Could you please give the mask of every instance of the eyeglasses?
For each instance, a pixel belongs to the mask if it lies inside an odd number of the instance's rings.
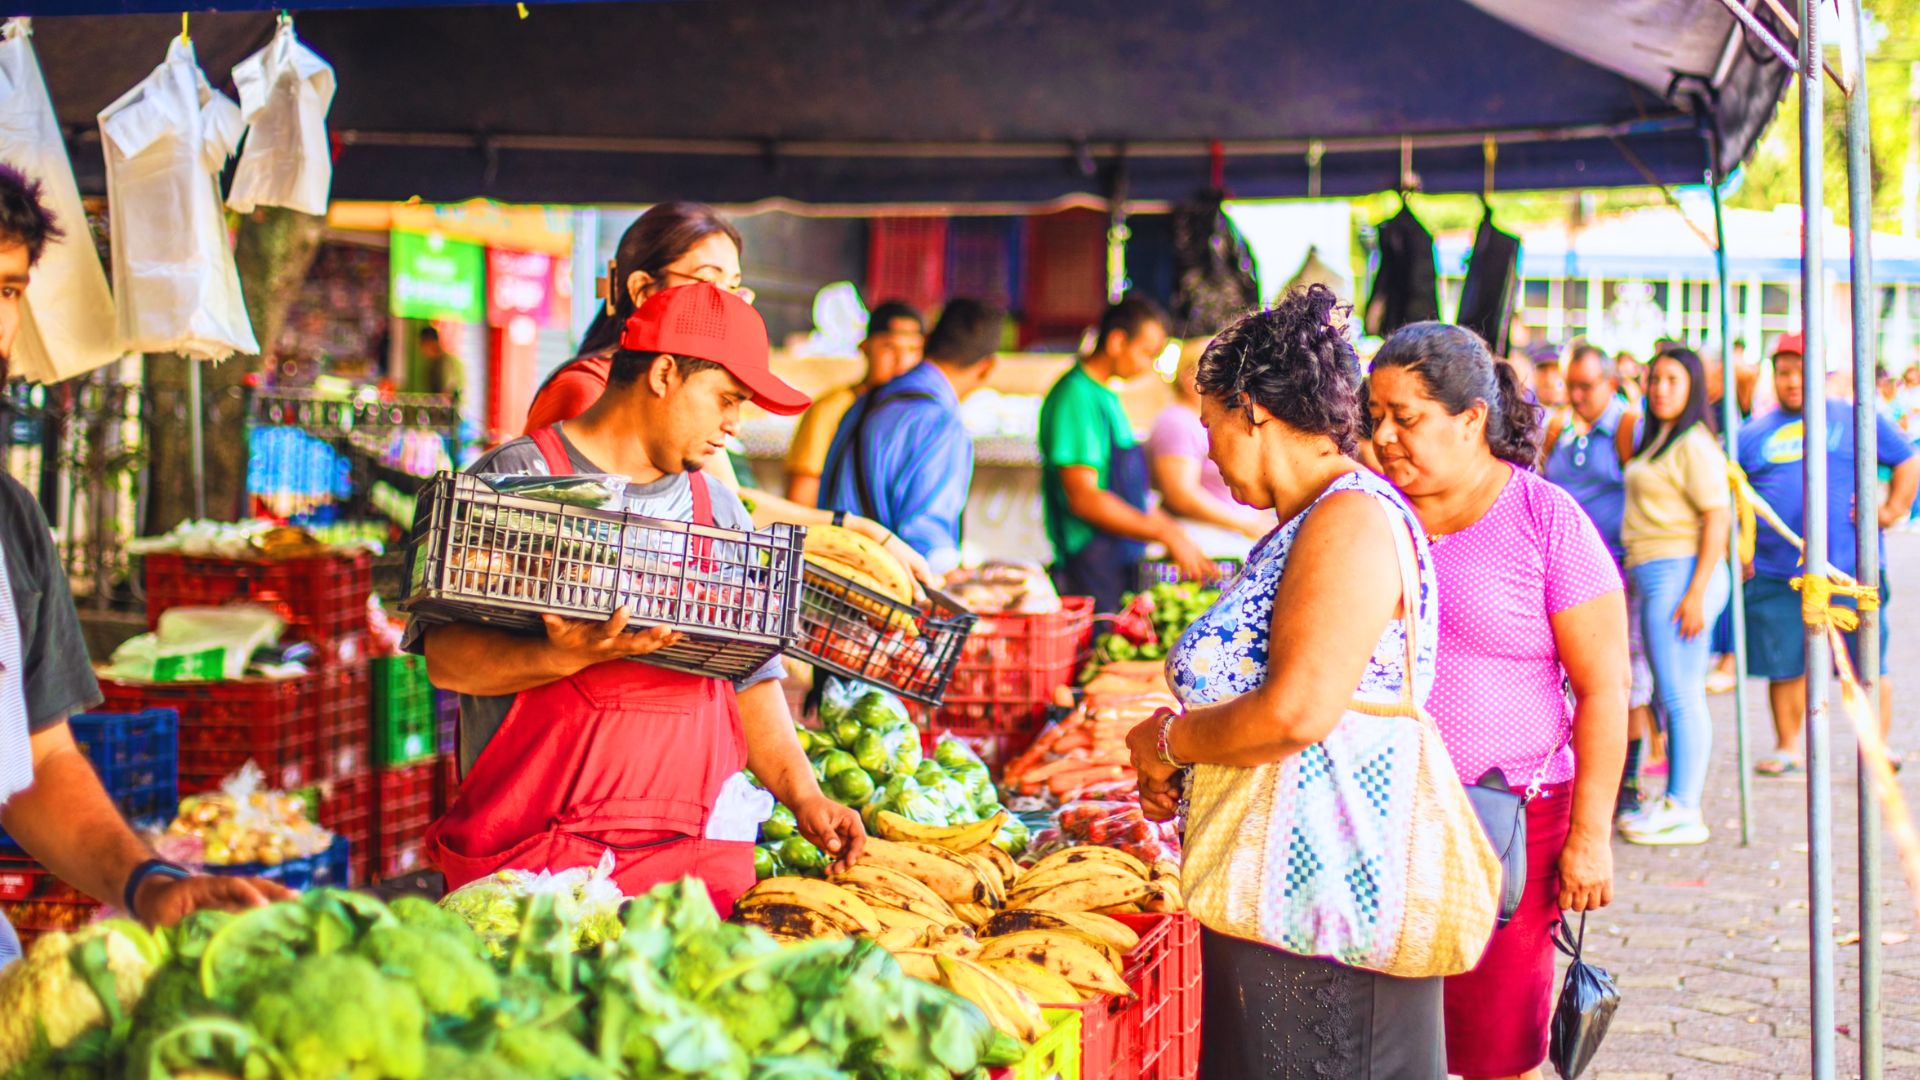
[[[753,289],[744,285],[728,286],[715,275],[709,276],[666,269],[661,272],[662,279],[677,277],[690,282],[708,284],[732,293],[750,305],[754,303],[757,295]]]

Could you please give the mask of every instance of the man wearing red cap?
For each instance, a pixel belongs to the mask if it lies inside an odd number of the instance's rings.
[[[409,626],[408,646],[424,652],[434,684],[461,693],[460,796],[428,835],[429,854],[453,887],[503,869],[555,870],[597,863],[611,851],[617,883],[630,895],[689,873],[702,879],[723,911],[755,881],[751,842],[772,803],[737,776],[745,766],[795,814],[802,833],[831,858],[846,861],[859,855],[865,836],[857,813],[823,796],[794,732],[776,658],[739,683],[672,672],[632,661],[675,641],[660,627],[629,633],[624,608],[602,625],[547,617],[544,640],[473,625]],[[753,527],[737,496],[699,471],[737,425],[746,401],[785,416],[804,411],[809,399],[771,373],[765,323],[748,303],[711,285],[697,283],[650,296],[627,320],[605,394],[580,417],[505,444],[473,465],[474,473],[608,473],[628,476],[627,508],[649,516],[740,529]]]
[[[1803,572],[1799,550],[1764,524],[1758,528],[1755,555],[1745,593],[1749,676],[1767,678],[1778,750],[1755,764],[1760,775],[1779,776],[1800,772],[1805,710],[1805,659],[1800,597],[1789,582]],[[1879,416],[1875,441],[1878,466],[1892,470],[1883,501],[1879,507],[1854,507],[1854,415],[1850,402],[1827,396],[1823,382],[1816,378],[1813,391],[1827,411],[1827,435],[1829,562],[1844,574],[1856,573],[1856,525],[1859,512],[1874,513],[1883,529],[1906,518],[1920,486],[1920,459],[1897,425]],[[1738,459],[1756,491],[1799,536],[1805,533],[1803,415],[1808,395],[1802,334],[1783,334],[1773,350],[1774,387],[1780,407],[1742,427],[1738,441]],[[1882,734],[1891,714],[1893,680],[1885,665],[1889,620],[1883,611],[1880,626]],[[1889,599],[1882,540],[1880,588],[1884,606]],[[1861,644],[1856,634],[1847,634],[1847,645],[1857,664]]]

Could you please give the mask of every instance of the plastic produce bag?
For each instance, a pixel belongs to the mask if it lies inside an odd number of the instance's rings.
[[[1148,864],[1164,861],[1177,865],[1182,861],[1176,822],[1148,822],[1135,802],[1083,800],[1062,806],[1054,816],[1054,826],[1035,835],[1032,854],[1040,858],[1052,850],[1084,844],[1112,847],[1130,854]]]
[[[232,75],[248,131],[227,200],[229,208],[246,214],[258,206],[281,206],[315,216],[327,214],[333,165],[325,121],[336,87],[334,69],[296,37],[291,19],[282,17],[271,43],[233,68]]]
[[[479,478],[500,493],[594,509],[621,510],[629,477],[610,474],[580,474],[556,477],[544,474],[485,474]]]
[[[1550,1039],[1550,1059],[1562,1080],[1575,1080],[1592,1061],[1598,1051],[1620,1002],[1620,994],[1611,975],[1603,969],[1583,962],[1582,953],[1586,918],[1582,912],[1578,935],[1571,933],[1563,917],[1553,925],[1551,936],[1556,946],[1571,959],[1551,1022]]]
[[[63,227],[63,235],[50,241],[34,266],[11,359],[13,373],[43,384],[62,381],[111,363],[123,354],[115,339],[115,308],[100,257],[85,226],[86,217],[69,158],[65,135],[52,107],[31,42],[28,19],[12,19],[0,31],[0,158],[40,184],[43,200]]]
[[[238,105],[212,87],[197,62],[192,45],[176,35],[169,44],[165,61],[144,80],[99,114],[111,217],[111,251],[120,343],[127,352],[176,353],[202,359],[220,360],[234,353],[258,354],[260,350],[245,307],[219,190],[219,177],[245,130]]]
[[[273,609],[260,605],[237,604],[220,607],[192,607],[168,609],[159,619],[154,657],[153,679],[160,682],[235,679],[243,677],[255,652],[277,640],[286,625]]]
[[[620,909],[627,899],[612,878],[616,860],[609,849],[596,867],[575,867],[559,872],[506,869],[462,886],[444,898],[441,905],[461,916],[497,957],[506,955],[514,938],[522,931],[526,902],[536,895],[553,895],[557,915],[570,930],[574,949],[582,950],[621,936]]]
[[[177,814],[161,838],[169,856],[185,862],[219,866],[256,863],[270,865],[324,853],[333,843],[334,835],[311,820],[304,798],[268,789],[259,767],[250,760],[223,781],[218,791],[183,797]]]

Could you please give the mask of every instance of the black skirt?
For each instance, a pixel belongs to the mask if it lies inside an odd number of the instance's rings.
[[[1442,979],[1401,979],[1292,953],[1202,928],[1203,1005],[1200,1080],[1446,1080]]]

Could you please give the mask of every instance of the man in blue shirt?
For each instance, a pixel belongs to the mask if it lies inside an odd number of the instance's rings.
[[[993,369],[1005,318],[1000,310],[977,300],[957,299],[949,302],[926,341],[924,363],[861,397],[846,413],[830,446],[821,483],[821,508],[875,519],[926,558],[934,574],[944,574],[959,566],[962,520],[973,476],[974,444],[960,417],[960,401],[985,384]]]
[[[1804,718],[1804,635],[1799,596],[1788,582],[1803,572],[1800,551],[1764,525],[1758,529],[1756,552],[1745,594],[1749,675],[1770,680],[1770,701],[1778,742],[1777,752],[1755,765],[1759,774],[1777,776],[1799,771]],[[1774,351],[1774,382],[1779,408],[1743,427],[1738,440],[1738,460],[1754,488],[1796,533],[1804,534],[1806,511],[1803,496],[1804,458],[1802,414],[1806,395],[1802,335],[1783,335]],[[1857,508],[1854,503],[1854,427],[1852,406],[1848,401],[1826,398],[1828,433],[1828,507],[1829,563],[1846,574],[1856,573]],[[1874,510],[1883,529],[1905,518],[1920,487],[1920,459],[1901,431],[1887,419],[1879,417],[1876,438],[1878,464],[1893,471],[1882,504]],[[1892,679],[1884,669],[1890,621],[1884,612],[1889,595],[1882,541],[1880,589],[1883,603],[1879,646],[1882,664],[1880,713],[1883,733],[1891,714]],[[1855,635],[1847,635],[1848,650],[1857,660],[1860,648]]]
[[[1580,339],[1569,345],[1563,369],[1567,405],[1551,414],[1541,456],[1543,475],[1572,495],[1596,526],[1617,563],[1624,565],[1622,530],[1625,503],[1624,462],[1632,456],[1642,417],[1619,394],[1618,364],[1603,350]],[[1638,619],[1629,619],[1631,670],[1628,759],[1619,800],[1619,813],[1631,813],[1640,806],[1639,766],[1642,750],[1653,729],[1653,678],[1644,650]]]

